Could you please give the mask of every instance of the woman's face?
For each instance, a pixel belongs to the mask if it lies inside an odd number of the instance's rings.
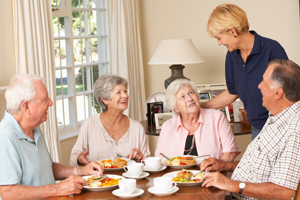
[[[112,109],[119,110],[123,111],[127,109],[128,105],[129,96],[127,92],[127,88],[122,84],[115,86],[113,90],[110,94],[111,100],[105,100],[105,102],[108,107],[108,109]]]
[[[199,112],[200,106],[199,98],[199,94],[195,93],[195,92],[191,87],[187,86],[183,86],[183,87],[179,89],[179,90],[176,94],[176,103],[177,109],[175,109],[176,112],[180,114],[195,114]]]
[[[238,41],[236,37],[235,39],[233,32],[230,30],[229,30],[226,32],[220,33],[215,36],[215,37],[217,40],[218,45],[221,45],[226,46],[229,51],[232,52],[237,49],[237,43]]]

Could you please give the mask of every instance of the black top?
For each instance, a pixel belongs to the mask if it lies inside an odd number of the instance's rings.
[[[191,148],[192,144],[193,135],[188,135],[187,139],[186,140],[185,150],[187,151],[184,151],[184,155],[187,155],[189,151],[186,150],[189,150]],[[193,155],[198,156],[196,145],[196,142],[194,142],[194,146],[190,154],[188,155]]]

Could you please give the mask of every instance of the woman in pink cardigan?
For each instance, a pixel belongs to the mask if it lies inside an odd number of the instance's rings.
[[[166,93],[166,101],[168,105],[178,116],[170,119],[163,124],[155,153],[155,156],[160,156],[160,152],[170,157],[181,155],[209,155],[216,158],[231,161],[241,152],[236,143],[231,129],[226,117],[225,117],[224,113],[218,110],[200,108],[199,95],[195,85],[193,82],[183,79],[179,79],[172,82],[168,87]]]

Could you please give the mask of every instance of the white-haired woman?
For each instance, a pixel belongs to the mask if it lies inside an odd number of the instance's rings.
[[[129,97],[127,90],[128,83],[124,78],[112,75],[101,75],[94,84],[94,94],[96,99],[102,108],[102,112],[85,120],[81,126],[77,141],[72,150],[70,161],[70,165],[85,165],[91,161],[103,159],[114,158],[118,155],[126,156],[131,159],[139,161],[146,157],[151,156],[143,127],[139,122],[131,119],[122,113],[128,108]]]
[[[232,131],[226,117],[221,111],[212,109],[204,109],[200,108],[199,97],[195,84],[193,82],[183,79],[179,79],[172,82],[168,87],[166,93],[166,102],[171,109],[177,113],[177,117],[170,119],[163,124],[155,153],[155,156],[160,156],[159,153],[162,153],[168,156],[185,155],[209,155],[216,158],[231,161],[241,152],[237,145],[236,145]]]

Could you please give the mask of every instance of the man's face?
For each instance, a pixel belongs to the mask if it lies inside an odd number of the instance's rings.
[[[31,102],[29,102],[31,117],[32,122],[33,122],[39,126],[41,123],[46,121],[47,119],[47,111],[49,107],[53,105],[53,104],[52,100],[48,97],[48,93],[46,88],[44,84],[40,81],[35,81],[36,97],[35,101]]]
[[[273,101],[275,94],[274,89],[271,89],[271,83],[270,77],[273,71],[274,67],[273,65],[270,65],[266,70],[263,76],[263,80],[261,82],[258,86],[258,87],[261,91],[263,97],[262,98],[263,102],[263,106],[269,111],[272,111],[270,110],[274,101]]]

